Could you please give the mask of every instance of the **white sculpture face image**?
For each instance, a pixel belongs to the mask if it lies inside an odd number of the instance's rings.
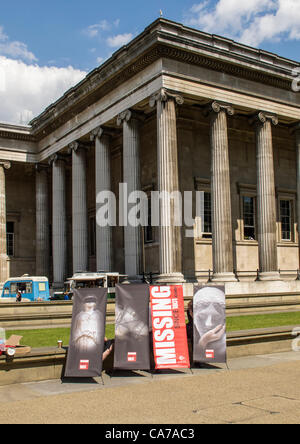
[[[117,306],[116,307],[116,326],[115,328],[116,334],[120,339],[124,338],[128,335],[132,335],[138,340],[142,336],[147,336],[149,333],[149,328],[144,322],[137,318],[137,314],[133,309],[129,307],[124,310]]]
[[[77,316],[75,321],[74,338],[74,342],[77,349],[81,352],[87,352],[96,347],[100,342],[100,326],[101,314],[96,308],[96,301],[92,298],[87,298],[86,302],[83,305],[83,309]]]
[[[197,338],[198,340],[195,346],[200,348],[202,352],[209,348],[213,348],[216,355],[223,353],[225,353],[226,345],[226,326],[225,303],[225,293],[218,288],[212,287],[204,287],[197,292],[194,297],[193,308],[194,327],[197,333]]]

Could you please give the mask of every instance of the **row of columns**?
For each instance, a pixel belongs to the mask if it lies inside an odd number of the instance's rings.
[[[209,109],[211,116],[211,147],[212,151],[211,174],[212,210],[213,266],[214,272],[212,280],[217,281],[231,281],[236,280],[233,271],[233,252],[231,207],[230,174],[227,121],[227,116],[234,116],[234,110],[231,106],[213,102]],[[278,270],[276,230],[276,202],[272,134],[272,125],[277,125],[279,120],[276,116],[260,112],[250,120],[256,127],[257,189],[258,237],[259,255],[259,280],[275,280],[280,278]]]
[[[210,129],[211,147],[211,176],[213,243],[213,280],[222,282],[236,280],[234,275],[229,156],[227,118],[234,115],[234,110],[230,105],[214,102],[208,108],[211,121]],[[261,279],[278,279],[276,232],[276,209],[272,133],[272,125],[277,125],[278,117],[260,112],[253,120],[256,126],[257,169],[258,236],[260,275]],[[163,89],[150,98],[150,106],[156,106],[157,118],[158,191],[174,192],[179,190],[176,112],[176,105],[183,104],[183,98]],[[86,179],[86,152],[77,141],[68,146],[72,157],[73,259],[73,271],[88,270],[88,257]],[[53,180],[53,265],[54,283],[60,285],[64,282],[66,270],[66,228],[65,161],[59,154],[51,157]],[[169,207],[163,197],[160,201],[160,209],[161,221],[159,231],[159,252],[160,274],[158,282],[162,283],[183,282],[182,267],[182,249],[181,228],[165,222],[170,220]],[[127,185],[127,194],[140,189],[140,142],[139,127],[141,117],[130,109],[118,115],[117,124],[123,128],[123,159],[124,181]],[[37,169],[37,267],[41,274],[47,274],[49,252],[47,244],[45,229],[47,217],[47,186],[43,169]],[[100,127],[91,132],[91,140],[95,141],[96,195],[101,191],[109,191],[111,186],[110,165],[110,133],[104,128]],[[142,241],[140,227],[124,226],[125,273],[130,277],[137,277],[141,273]],[[112,271],[112,234],[111,227],[102,227],[97,224],[97,270]],[[297,133],[298,179],[300,176],[300,127]],[[300,194],[300,178],[298,183],[298,199]]]

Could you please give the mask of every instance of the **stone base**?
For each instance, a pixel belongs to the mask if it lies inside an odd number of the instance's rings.
[[[225,284],[226,290],[226,294],[234,295],[236,294],[240,295],[267,294],[279,294],[300,293],[300,281],[286,281],[280,280],[276,281],[275,280],[271,281],[259,281],[227,283]]]
[[[156,284],[162,284],[169,285],[178,284],[182,284],[186,282],[182,273],[173,273],[169,274],[162,274],[158,276],[156,280],[155,279]]]
[[[260,272],[259,275],[259,280],[262,281],[280,281],[280,273],[277,271],[271,272]]]
[[[237,282],[237,279],[234,273],[229,272],[225,272],[223,273],[214,273],[211,280],[214,283],[219,283],[221,284],[225,282]]]

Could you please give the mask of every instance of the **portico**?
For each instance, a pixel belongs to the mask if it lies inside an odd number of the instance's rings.
[[[192,29],[160,18],[103,66],[98,68],[32,122],[25,137],[30,139],[24,152],[21,128],[0,128],[0,159],[11,162],[9,173],[13,175],[14,165],[30,165],[34,168],[35,224],[32,239],[35,244],[35,273],[46,274],[58,288],[71,272],[88,270],[120,271],[133,280],[141,277],[142,273],[154,272],[158,283],[175,283],[207,281],[209,269],[213,283],[236,282],[238,278],[253,281],[257,278],[263,281],[286,279],[295,279],[299,268],[299,204],[300,95],[291,91],[292,71],[297,63]],[[97,213],[103,202],[96,201],[100,192],[114,193],[117,207],[120,201],[118,189],[120,183],[127,184],[127,195],[134,191],[158,191],[162,193],[160,201],[160,225],[147,231],[139,226],[102,226],[97,223]],[[174,220],[174,201],[170,208],[163,192],[173,193],[200,192],[201,204],[197,215],[195,209],[194,239],[186,238],[186,226],[177,226]],[[1,192],[1,208],[5,208],[9,195]],[[6,214],[18,207],[15,195]],[[1,222],[2,238],[6,237],[6,222]],[[2,263],[7,263],[4,245]],[[20,268],[26,272],[26,260]]]

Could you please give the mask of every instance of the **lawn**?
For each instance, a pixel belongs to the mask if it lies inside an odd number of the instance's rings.
[[[227,318],[227,331],[248,330],[259,328],[264,328],[280,326],[294,325],[300,325],[300,312],[292,312],[290,313],[282,313],[263,315],[250,315]],[[6,333],[7,338],[12,334],[23,336],[21,344],[30,346],[33,348],[57,346],[57,340],[62,340],[64,345],[68,345],[70,336],[70,328],[57,328],[55,329],[25,330],[7,330]],[[110,339],[114,338],[114,325],[106,325],[106,337]]]
[[[62,340],[64,345],[68,345],[70,337],[70,328],[51,328],[49,329],[23,330],[6,330],[6,338],[10,338],[10,335],[15,334],[19,336],[23,336],[21,341],[21,345],[27,345],[33,348],[49,347],[56,346],[58,340]],[[110,339],[114,338],[114,325],[106,325],[106,338]]]

